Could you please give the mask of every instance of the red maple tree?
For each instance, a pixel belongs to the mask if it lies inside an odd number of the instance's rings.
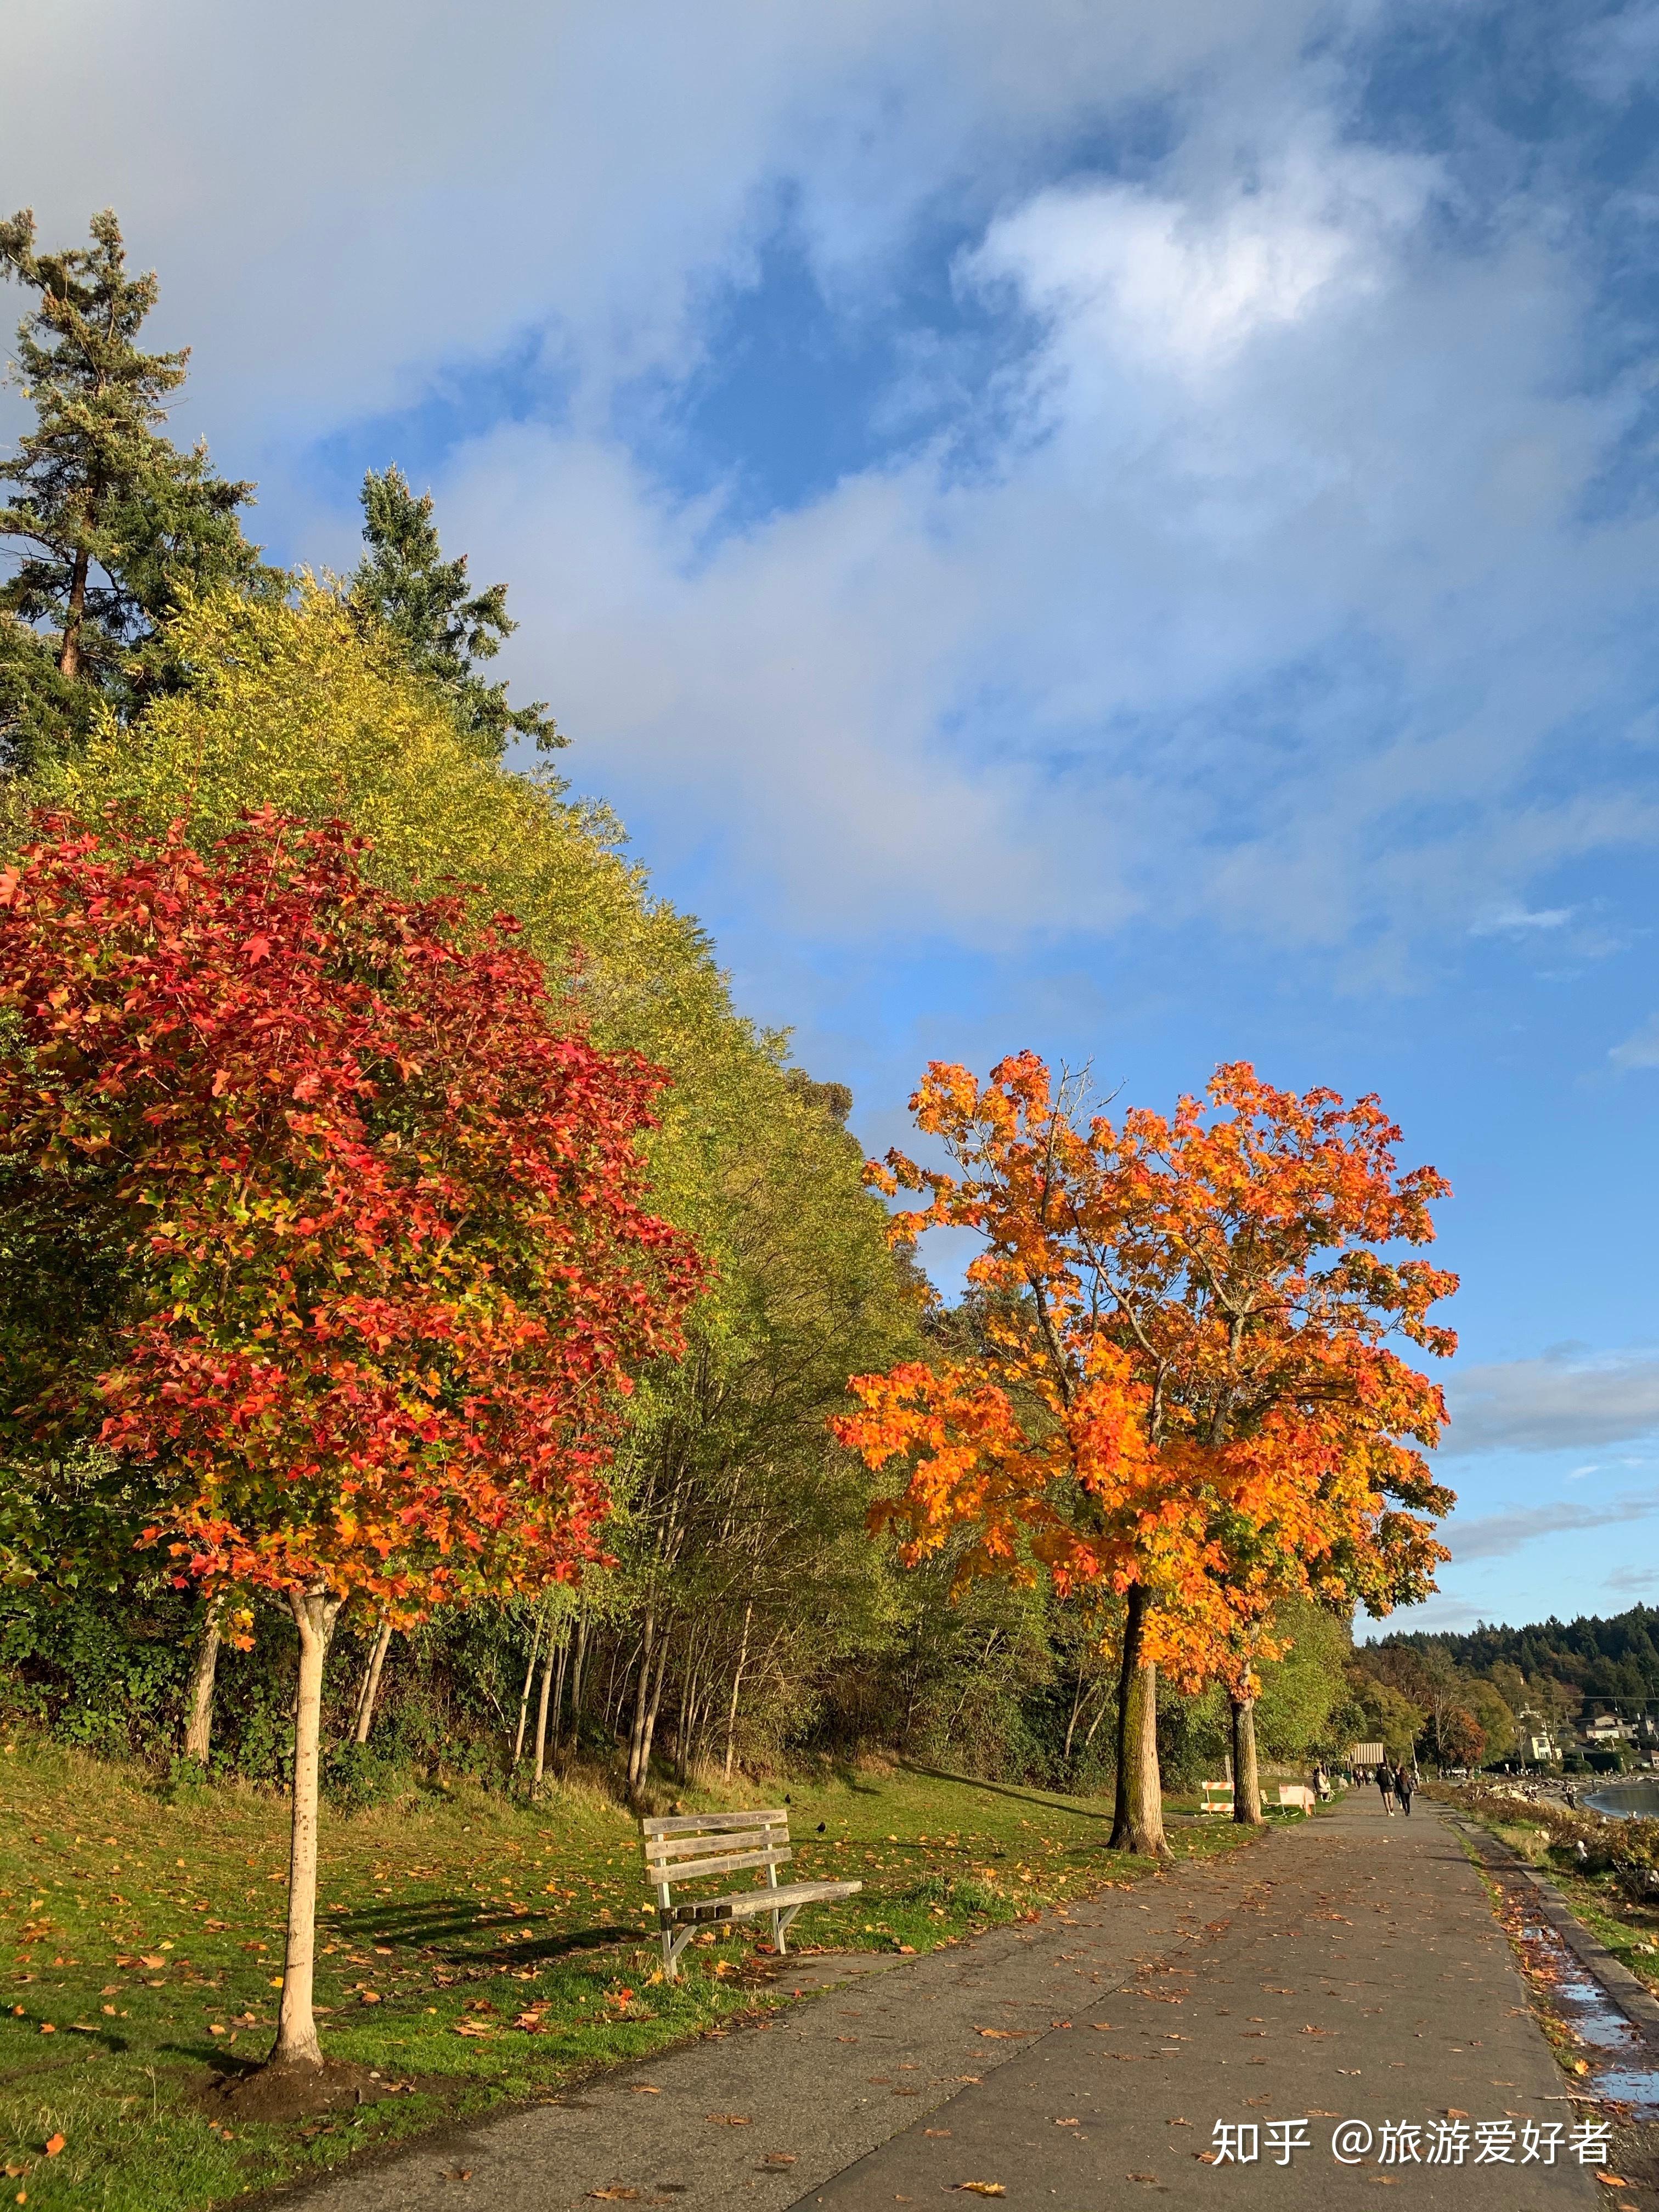
[[[267,812],[201,852],[178,829],[164,838],[53,819],[0,879],[0,1001],[13,1025],[0,1064],[0,1166],[23,1170],[118,1259],[122,1288],[103,1326],[64,1353],[33,1410],[41,1426],[97,1430],[111,1451],[149,1468],[159,1500],[149,1540],[169,1547],[181,1576],[269,1594],[290,1607],[300,1638],[289,1918],[276,2062],[321,2063],[312,2005],[319,1711],[324,1657],[340,1607],[356,1598],[405,1623],[442,1604],[568,1579],[599,1553],[607,1462],[631,1367],[680,1346],[678,1322],[702,1274],[692,1246],[647,1209],[639,1144],[664,1076],[639,1060],[596,1050],[503,918],[474,929],[454,896],[410,903],[373,885],[346,827],[301,828]]]

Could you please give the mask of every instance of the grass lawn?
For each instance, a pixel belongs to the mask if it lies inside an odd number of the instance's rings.
[[[596,2066],[642,2057],[785,1998],[753,1983],[754,1932],[692,1945],[677,1984],[662,1982],[633,1819],[593,1789],[556,1789],[532,1810],[477,1791],[412,1795],[395,1805],[323,1820],[318,2002],[326,2049],[409,2088],[330,2121],[227,2128],[195,2101],[226,2063],[263,2056],[272,2037],[285,1903],[286,1802],[274,1794],[229,1787],[158,1796],[143,1776],[21,1738],[0,1752],[0,2154],[6,2204],[154,2212],[209,2206],[495,2104],[551,2094]],[[1106,1850],[1110,1806],[1024,1788],[899,1769],[738,1788],[722,1800],[733,1806],[790,1798],[796,1875],[860,1877],[866,1892],[839,1908],[811,1908],[796,1927],[793,1948],[928,1948],[1109,1881],[1133,1882],[1148,1865]],[[1193,1822],[1171,1832],[1177,1852],[1208,1855],[1246,1840],[1229,1821]],[[686,1810],[714,1801],[688,1790]]]

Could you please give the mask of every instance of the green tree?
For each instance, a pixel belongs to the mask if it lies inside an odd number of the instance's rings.
[[[509,705],[506,683],[489,683],[476,672],[477,663],[493,659],[518,625],[506,613],[507,585],[497,582],[476,593],[469,592],[466,555],[444,561],[428,493],[417,499],[399,469],[392,465],[382,474],[367,473],[361,494],[367,550],[349,582],[352,604],[392,634],[412,670],[438,685],[460,730],[498,757],[514,734],[533,738],[539,750],[565,744],[544,701],[515,709]]]
[[[240,532],[237,512],[251,500],[252,485],[219,478],[203,444],[184,453],[165,435],[166,403],[185,380],[188,352],[146,353],[138,335],[159,295],[155,275],[130,275],[119,225],[112,210],[92,218],[90,246],[37,252],[32,211],[0,224],[0,270],[39,296],[20,325],[16,375],[36,419],[0,472],[15,495],[0,512],[0,537],[10,542],[17,566],[0,585],[0,744],[15,769],[88,733],[101,699],[124,712],[178,675],[165,629],[184,592],[273,580]]]

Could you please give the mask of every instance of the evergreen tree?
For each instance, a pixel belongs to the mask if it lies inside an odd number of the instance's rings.
[[[183,453],[165,435],[166,402],[185,380],[187,350],[153,355],[140,349],[138,334],[159,294],[155,275],[129,275],[119,224],[111,210],[92,218],[90,246],[40,254],[31,210],[0,223],[0,270],[40,296],[20,325],[17,377],[37,418],[0,474],[17,495],[0,513],[0,537],[12,542],[17,566],[0,584],[0,740],[13,768],[27,768],[51,746],[86,733],[101,696],[123,712],[170,682],[174,672],[163,631],[181,593],[271,579],[242,536],[236,516],[254,488],[218,477],[202,444]]]
[[[508,703],[506,683],[489,684],[476,672],[477,663],[493,659],[517,626],[506,612],[507,586],[498,583],[469,595],[466,556],[443,560],[429,493],[416,499],[403,473],[393,465],[382,474],[367,473],[361,495],[367,551],[350,580],[351,599],[361,613],[379,619],[398,641],[409,665],[440,687],[463,734],[477,738],[498,757],[514,734],[533,737],[539,750],[550,750],[566,744],[544,701],[515,710]]]

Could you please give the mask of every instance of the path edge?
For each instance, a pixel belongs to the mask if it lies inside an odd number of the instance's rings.
[[[1659,1999],[1580,1922],[1559,1888],[1488,1829],[1441,1808],[1443,1817],[1473,1844],[1485,1863],[1523,1877],[1539,1894],[1540,1911],[1580,1962],[1659,2057]]]

